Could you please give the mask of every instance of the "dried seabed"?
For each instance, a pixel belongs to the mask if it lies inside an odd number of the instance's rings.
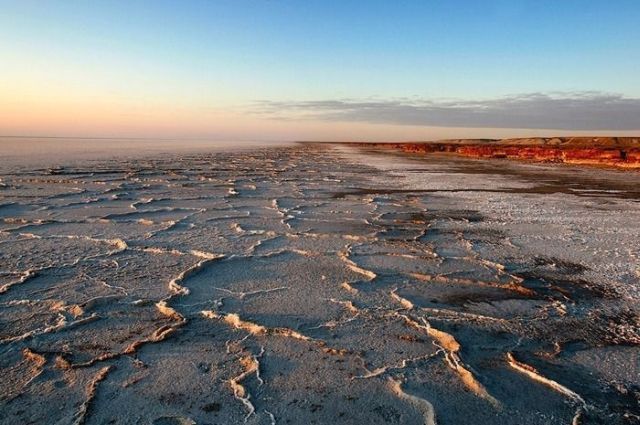
[[[496,191],[491,206],[512,203],[512,210],[495,210],[493,217],[472,199],[414,186],[420,180],[448,189],[465,170],[465,164],[446,170],[442,164],[424,164],[403,174],[403,165],[391,170],[370,165],[381,157],[322,146],[303,146],[238,153],[220,153],[138,161],[102,161],[79,167],[2,172],[0,192],[0,343],[3,384],[0,390],[1,423],[151,423],[155,424],[246,423],[568,424],[631,423],[638,420],[638,301],[637,227],[614,232],[603,223],[596,239],[586,239],[595,226],[581,233],[572,223],[587,208],[605,208],[609,218],[621,213],[632,223],[640,214],[637,204],[624,197],[554,210],[567,216],[552,223],[554,232],[574,231],[559,245],[569,259],[552,252],[535,227],[512,218],[531,200],[521,193]],[[582,236],[585,247],[631,268],[596,266],[568,248]],[[475,170],[458,183],[472,189],[498,177]],[[611,234],[621,239],[617,249],[609,248]],[[558,204],[541,197],[534,201],[556,208]]]

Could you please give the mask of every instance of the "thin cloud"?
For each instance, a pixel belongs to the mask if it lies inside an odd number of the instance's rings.
[[[266,101],[258,102],[254,111],[277,119],[291,120],[308,119],[348,122],[361,122],[408,125],[447,127],[512,128],[567,130],[640,130],[640,99],[598,92],[572,92],[568,93],[530,93],[487,100],[439,100],[419,99],[415,100],[399,99],[364,101],[350,99],[305,101]]]

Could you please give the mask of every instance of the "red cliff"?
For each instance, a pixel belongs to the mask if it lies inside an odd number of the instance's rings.
[[[449,153],[478,158],[503,158],[544,162],[612,166],[621,168],[640,169],[640,137],[564,137],[560,138],[530,138],[508,139],[458,139],[429,142],[364,143],[348,143],[352,145],[398,150],[405,152],[422,154],[435,153]]]

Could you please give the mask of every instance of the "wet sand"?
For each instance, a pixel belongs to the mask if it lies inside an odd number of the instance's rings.
[[[628,424],[640,421],[640,233],[639,174],[576,167],[395,155],[335,145],[305,145],[230,152],[186,153],[176,156],[90,160],[52,167],[3,164],[0,179],[0,423],[151,424],[296,424],[300,423],[499,424]]]

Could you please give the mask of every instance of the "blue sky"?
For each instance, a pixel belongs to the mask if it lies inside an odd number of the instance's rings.
[[[310,120],[330,133],[329,125],[352,122],[394,126],[453,127],[452,120],[384,120],[387,108],[376,114],[317,111],[317,101],[347,101],[351,110],[370,100],[422,106],[411,114],[431,114],[433,108],[450,108],[452,99],[468,107],[469,102],[490,102],[532,93],[563,100],[563,105],[578,103],[591,91],[588,114],[607,95],[618,96],[614,110],[606,112],[598,129],[576,126],[575,130],[635,130],[629,122],[640,109],[640,2],[628,0],[612,1],[529,1],[509,0],[467,1],[129,1],[0,1],[0,64],[4,70],[0,100],[26,99],[7,114],[23,124],[0,122],[0,132],[46,132],[48,125],[58,133],[73,125],[73,120],[61,113],[58,122],[37,119],[59,101],[61,110],[85,109],[93,103],[104,118],[86,116],[80,128],[92,133],[118,128],[117,134],[149,134],[154,118],[166,124],[167,115],[189,116],[192,122],[172,129],[175,134],[214,136],[221,127],[226,138],[234,134],[227,121],[244,128],[286,118],[289,126],[310,127]],[[494,120],[472,124],[481,127],[527,126],[526,118],[504,123]],[[536,130],[545,127],[545,119],[534,121]],[[134,115],[146,115],[137,126]],[[117,113],[127,116],[119,124]],[[25,117],[30,106],[34,116]],[[282,107],[274,114],[273,105]]]

